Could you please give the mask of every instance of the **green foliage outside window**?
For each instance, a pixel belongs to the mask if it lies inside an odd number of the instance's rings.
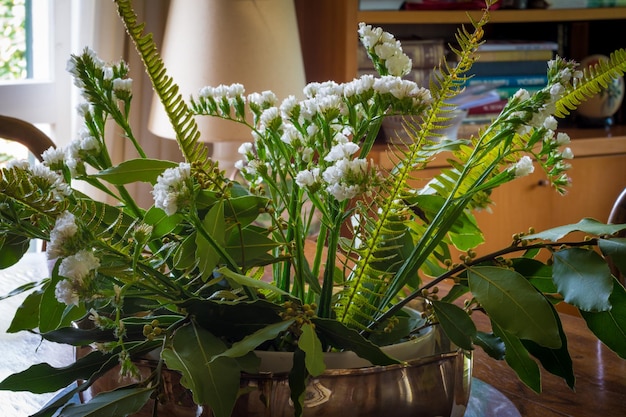
[[[25,4],[26,0],[0,0],[0,80],[21,79],[26,77],[27,73],[26,50],[26,8]]]

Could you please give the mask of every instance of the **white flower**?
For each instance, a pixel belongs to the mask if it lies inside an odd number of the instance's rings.
[[[407,74],[411,71],[412,65],[412,61],[406,54],[402,53],[397,53],[385,61],[385,65],[391,76],[392,75],[401,77]]]
[[[323,159],[328,162],[332,162],[349,157],[354,154],[359,150],[359,146],[352,142],[344,142],[336,145],[332,147],[328,154]]]
[[[348,199],[356,197],[360,192],[360,187],[356,185],[332,184],[325,188],[327,192],[335,197],[338,201],[342,201]]]
[[[319,181],[319,168],[315,168],[312,170],[304,170],[298,173],[295,180],[298,185],[302,187],[311,187]]]
[[[66,157],[65,149],[61,148],[51,147],[42,153],[42,157],[43,163],[53,169],[57,167],[63,163]]]
[[[558,145],[564,145],[570,143],[571,140],[568,134],[563,132],[559,132],[556,136],[556,141]]]
[[[41,163],[37,163],[30,167],[30,169],[33,175],[46,181],[52,188],[51,190],[55,198],[60,201],[62,198],[71,194],[71,190],[60,175],[50,169],[48,166]]]
[[[562,151],[561,155],[563,159],[573,159],[574,157],[574,155],[571,149],[572,148],[567,147]]]
[[[525,155],[515,164],[513,168],[515,177],[517,178],[525,176],[530,174],[534,171],[534,167],[532,159],[529,156]]]
[[[528,91],[524,89],[520,89],[516,92],[514,93],[513,98],[515,100],[524,101],[529,99],[530,97],[530,95]]]
[[[543,124],[546,129],[553,130],[553,131],[557,129],[558,125],[558,123],[556,119],[552,116],[548,116],[545,120]]]
[[[113,80],[113,89],[115,92],[119,92],[128,93],[132,91],[132,81],[134,81],[130,78],[123,79],[119,78],[117,78]]]
[[[76,235],[78,228],[77,224],[75,222],[75,216],[68,211],[65,211],[56,218],[54,226],[50,233],[50,240],[46,248],[46,251],[48,259],[55,259],[65,254],[66,252],[65,248],[66,242]]]
[[[255,104],[261,108],[265,108],[273,106],[277,103],[277,98],[275,94],[271,91],[264,91],[261,93],[253,93],[248,96],[248,101],[253,104]]]
[[[106,80],[112,80],[114,75],[113,68],[110,66],[105,66],[102,68],[103,74],[103,79]]]
[[[69,306],[74,305],[78,306],[80,301],[79,296],[74,287],[73,283],[70,280],[64,279],[58,282],[55,288],[55,298],[60,302],[65,304]]]
[[[155,207],[163,209],[170,216],[177,212],[179,208],[179,203],[183,202],[190,197],[190,191],[187,186],[187,181],[190,176],[190,163],[182,163],[177,167],[167,169],[159,176],[152,192],[155,203]]]
[[[62,260],[59,269],[59,275],[67,278],[78,284],[83,284],[85,279],[91,272],[100,266],[100,261],[91,250],[81,250],[75,254],[67,257]]]
[[[250,142],[245,142],[240,145],[238,149],[238,153],[245,156],[253,153],[254,147],[254,145]]]

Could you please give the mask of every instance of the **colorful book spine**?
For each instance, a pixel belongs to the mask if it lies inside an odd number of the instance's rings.
[[[480,61],[473,64],[470,73],[478,77],[508,75],[518,75],[533,74],[542,75],[547,73],[548,68],[548,64],[546,60],[532,61],[510,61],[484,62]]]
[[[554,53],[552,50],[534,49],[529,49],[527,50],[506,50],[478,51],[477,55],[479,62],[497,62],[536,61],[541,61],[546,62],[554,58]]]
[[[513,87],[524,88],[532,86],[545,86],[547,82],[547,75],[529,74],[520,74],[518,75],[509,75],[491,76],[473,77],[467,80],[466,84],[468,86],[481,84],[492,85],[496,87]]]
[[[542,50],[557,51],[559,46],[557,42],[547,41],[535,41],[513,40],[502,41],[498,40],[493,40],[491,41],[487,41],[478,47],[478,53],[494,51],[535,50]]]

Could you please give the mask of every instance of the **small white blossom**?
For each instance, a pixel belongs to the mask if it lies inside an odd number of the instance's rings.
[[[59,269],[59,275],[67,278],[79,284],[82,284],[89,274],[100,266],[100,261],[91,250],[81,250],[75,254],[67,257],[62,260]]]
[[[562,158],[567,159],[573,159],[574,157],[573,151],[568,147],[566,147],[562,152],[561,154]]]
[[[252,154],[254,149],[254,145],[250,142],[245,142],[240,145],[238,149],[238,154],[246,156]]]
[[[359,195],[361,190],[359,186],[355,185],[348,185],[335,183],[330,185],[326,188],[326,191],[339,201],[344,201],[344,200],[353,198]]]
[[[55,298],[60,302],[65,304],[69,306],[74,305],[78,306],[80,301],[79,296],[77,292],[74,287],[73,283],[70,280],[64,279],[58,282],[55,288]]]
[[[54,226],[50,233],[50,241],[46,247],[46,251],[48,259],[55,259],[65,254],[66,252],[65,248],[66,242],[76,235],[78,227],[75,221],[75,216],[67,210],[56,218]]]
[[[556,119],[552,116],[548,116],[545,120],[543,124],[545,128],[553,131],[557,129],[558,125],[558,123]]]
[[[515,164],[513,168],[515,177],[517,178],[525,176],[530,174],[534,171],[534,167],[532,159],[529,156],[525,155]]]
[[[132,90],[132,81],[134,81],[130,78],[122,79],[121,78],[117,78],[113,80],[113,90],[117,92],[131,92]]]
[[[54,169],[60,165],[62,165],[66,157],[65,149],[61,148],[51,147],[42,153],[42,157],[43,163],[52,169]]]
[[[114,76],[113,68],[110,66],[105,66],[102,68],[103,74],[103,79],[106,80],[112,80]]]
[[[514,93],[513,98],[515,100],[524,101],[529,99],[530,97],[530,95],[528,91],[524,89],[519,89]]]
[[[319,182],[319,168],[315,168],[311,170],[304,170],[298,173],[295,180],[298,185],[302,187],[310,187]]]
[[[186,201],[190,196],[190,191],[187,185],[187,181],[190,177],[190,163],[182,163],[177,167],[167,169],[159,176],[152,192],[155,203],[155,207],[163,209],[170,216],[177,212],[179,208],[179,204]]]
[[[332,162],[349,157],[354,154],[359,150],[359,146],[352,142],[347,142],[343,143],[340,143],[332,147],[328,154],[323,159],[328,162]]]
[[[556,136],[556,141],[558,145],[563,145],[567,144],[571,142],[571,140],[568,134],[563,132],[559,132]]]

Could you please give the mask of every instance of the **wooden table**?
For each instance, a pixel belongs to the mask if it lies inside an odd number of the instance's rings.
[[[549,417],[558,416],[587,417],[622,417],[626,415],[626,362],[599,342],[587,327],[583,319],[574,315],[561,314],[564,329],[568,338],[568,345],[572,359],[576,378],[576,391],[571,391],[564,380],[542,370],[542,379],[543,391],[540,395],[525,386],[504,361],[495,361],[478,348],[475,352],[474,376],[496,388],[510,399],[523,417]],[[482,318],[475,317],[480,323]]]

